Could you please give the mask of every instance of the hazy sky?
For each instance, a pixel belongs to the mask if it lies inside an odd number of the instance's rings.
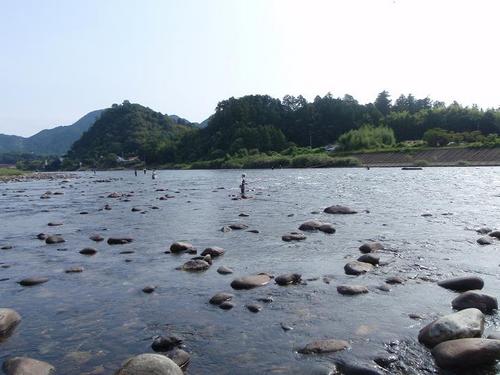
[[[330,91],[335,97],[350,93],[362,103],[373,101],[378,92],[388,89],[394,99],[402,93],[411,92],[417,96],[489,107],[500,105],[500,55],[498,51],[500,31],[500,0],[472,0],[170,0],[0,0],[0,133],[30,135],[44,128],[70,124],[89,111],[122,102],[125,98],[165,113],[179,115],[193,121],[202,121],[212,113],[218,101],[247,94],[267,94],[282,98],[285,94],[302,95],[311,100]]]

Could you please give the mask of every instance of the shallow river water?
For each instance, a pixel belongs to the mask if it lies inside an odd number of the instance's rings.
[[[14,248],[0,251],[0,270],[0,307],[15,308],[24,318],[11,337],[0,344],[0,360],[19,354],[53,363],[58,374],[113,373],[127,357],[151,351],[152,338],[157,335],[180,335],[191,358],[187,374],[326,374],[325,369],[340,360],[365,363],[382,353],[392,352],[398,357],[388,374],[452,374],[437,370],[429,353],[416,339],[420,328],[437,317],[452,312],[451,300],[457,295],[436,285],[435,280],[467,274],[481,275],[485,282],[485,293],[500,296],[500,242],[486,246],[478,246],[476,229],[485,226],[500,230],[500,168],[429,168],[419,171],[403,171],[398,168],[379,169],[253,170],[246,175],[251,199],[231,200],[238,193],[241,171],[158,171],[158,179],[128,171],[80,173],[67,181],[58,180],[0,184],[0,247],[10,244]],[[206,272],[194,273],[175,270],[192,256],[165,254],[173,241],[188,240],[200,251],[209,246],[219,246],[227,250]],[[273,284],[247,291],[232,291],[230,284],[233,278],[261,272],[278,273],[299,272],[308,283],[283,287]],[[386,249],[380,252],[384,265],[363,276],[346,276],[342,267],[359,256],[359,245],[369,240],[381,241]],[[331,355],[298,355],[297,349],[313,339],[334,338],[348,340],[352,349]],[[336,234],[311,233],[300,243],[282,242],[281,235],[297,229],[302,222],[314,218],[335,224]],[[235,307],[227,312],[207,302],[214,293],[225,291],[233,293]],[[368,285],[370,293],[352,297],[339,295],[335,287],[343,282]],[[104,241],[97,244],[88,238],[92,235],[133,237],[132,244],[111,246]],[[360,213],[353,215],[328,215],[322,209],[333,204],[347,205]],[[244,305],[269,295],[275,299],[256,314],[248,311]],[[39,233],[61,234],[67,242],[49,246],[35,237]],[[48,276],[48,283],[22,288],[16,281],[31,276]],[[408,281],[391,287],[390,293],[376,289],[390,276],[402,276]],[[261,233],[242,231],[221,232],[221,226],[240,222]],[[497,315],[487,316],[485,333],[496,330],[500,323]],[[221,264],[233,268],[234,275],[220,275],[215,271]],[[85,247],[94,247],[99,253],[86,257],[78,252]],[[83,266],[84,272],[70,275],[63,271],[72,266]],[[131,193],[127,199],[106,197],[112,192]],[[156,292],[147,295],[140,290],[147,285],[157,285]],[[40,200],[45,191],[65,193]],[[477,374],[495,374],[496,370],[478,370]],[[281,329],[281,322],[294,328],[288,332]],[[48,222],[62,222],[63,226],[49,227]],[[409,314],[419,314],[423,320],[410,319]],[[175,198],[159,200],[166,193]],[[131,212],[132,207],[140,208],[143,212]],[[112,210],[101,210],[108,203]],[[126,249],[134,253],[119,254]]]

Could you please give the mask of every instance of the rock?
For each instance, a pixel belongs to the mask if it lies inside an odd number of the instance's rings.
[[[111,210],[112,209],[110,205],[108,204],[107,203],[104,207],[105,210]]]
[[[245,213],[241,213],[237,216],[242,217],[249,217],[250,215]]]
[[[341,285],[337,286],[337,292],[343,295],[355,295],[359,294],[368,293],[368,290],[366,286],[358,285]]]
[[[379,242],[370,242],[362,245],[359,248],[360,251],[365,254],[367,253],[371,253],[384,249],[383,245]]]
[[[443,369],[470,368],[492,364],[500,358],[500,340],[496,340],[476,338],[466,338],[442,342],[431,351],[437,365]]]
[[[315,353],[319,354],[326,353],[330,353],[344,350],[350,347],[349,343],[343,340],[329,339],[324,340],[319,340],[308,343],[306,346],[298,350],[299,353],[304,354],[310,354]]]
[[[237,290],[246,289],[251,289],[257,287],[263,286],[269,283],[271,279],[269,275],[263,274],[259,274],[257,275],[252,275],[239,278],[233,280],[231,284],[232,288]]]
[[[218,306],[222,309],[225,310],[229,310],[233,308],[234,306],[235,305],[231,302],[229,301],[225,301],[223,302]]]
[[[55,374],[55,368],[48,363],[30,358],[26,357],[14,357],[6,360],[3,364],[2,368],[6,375],[50,375]]]
[[[232,274],[233,272],[234,271],[230,268],[225,266],[220,266],[217,270],[218,273],[221,274],[225,275],[228,274]]]
[[[483,288],[484,282],[482,278],[474,276],[464,276],[466,277],[461,277],[444,280],[438,282],[438,285],[444,288],[449,289],[454,291],[463,292],[470,290],[479,290]]]
[[[134,357],[126,361],[122,367],[114,375],[184,375],[180,367],[170,359],[165,356],[157,354],[151,354],[142,354]]]
[[[305,222],[299,226],[299,230],[306,231],[314,231],[319,230],[319,229],[323,223],[319,221],[315,220],[310,220]]]
[[[165,352],[173,349],[176,347],[180,346],[182,344],[182,340],[179,338],[175,336],[163,337],[165,336],[159,336],[154,339],[152,344],[151,346],[154,351],[159,352]]]
[[[142,211],[140,208],[134,207],[131,209],[131,212],[138,212]]]
[[[56,222],[50,222],[49,221],[48,226],[53,226],[51,227],[56,226],[62,226],[63,224],[64,223]]]
[[[334,205],[324,209],[325,214],[326,213],[333,214],[355,214],[358,212],[351,209],[351,208],[339,205]]]
[[[114,192],[112,193],[111,193],[106,197],[111,198],[117,198],[121,197],[121,194],[117,193],[118,192]]]
[[[484,236],[486,237],[482,237],[477,240],[477,243],[481,245],[489,245],[493,244],[493,240],[492,237],[490,237]]]
[[[265,297],[257,298],[258,301],[266,303],[270,303],[274,301],[273,297],[271,296],[267,296]]]
[[[387,371],[377,365],[377,364],[369,362],[361,362],[353,361],[355,362],[339,361],[338,366],[342,371],[341,373],[345,375],[386,375]]]
[[[190,357],[189,353],[181,349],[175,348],[165,353],[164,354],[180,367],[183,370],[187,367],[190,361]]]
[[[250,233],[255,233],[256,234],[260,233],[260,231],[255,229],[250,230],[246,231]]]
[[[46,244],[56,244],[65,242],[64,238],[60,236],[56,235],[47,236],[45,240]]]
[[[372,270],[374,266],[372,264],[363,262],[355,261],[353,261],[348,263],[344,266],[344,270],[347,275],[359,275],[363,274]]]
[[[294,329],[293,328],[293,327],[287,324],[282,322],[283,323],[280,323],[281,328],[286,332]]]
[[[231,228],[227,226],[223,226],[220,230],[225,233],[232,231],[232,229]]]
[[[126,237],[120,238],[116,238],[110,237],[112,238],[108,238],[107,243],[110,245],[118,245],[127,244],[133,242],[133,239],[131,238]]]
[[[403,284],[405,281],[406,280],[401,277],[397,276],[393,276],[389,277],[384,281],[388,284],[394,285],[397,284]]]
[[[319,228],[318,227],[319,231],[329,234],[332,234],[336,232],[336,230],[333,225],[333,224],[328,223],[323,223]]]
[[[13,246],[9,245],[4,245],[6,246],[2,246],[0,249],[3,250],[9,250],[13,248]]]
[[[230,229],[235,230],[243,230],[248,228],[248,225],[240,223],[235,223],[237,224],[230,224],[229,227]]]
[[[357,259],[360,262],[369,263],[373,265],[378,265],[380,261],[380,257],[377,255],[372,253],[368,253],[361,256]]]
[[[84,271],[84,268],[82,267],[72,267],[67,269],[66,268],[65,273],[80,273]]]
[[[197,272],[207,270],[210,266],[210,264],[204,260],[198,259],[193,259],[188,261],[182,266],[182,270],[187,271],[193,272]]]
[[[254,313],[257,313],[261,311],[263,307],[257,304],[249,304],[245,307],[250,311]]]
[[[468,338],[481,337],[484,330],[484,314],[479,310],[474,308],[470,308],[440,318],[432,322],[420,330],[418,338],[419,342],[431,348],[442,342],[452,340],[463,338]]]
[[[36,235],[37,239],[42,240],[46,240],[47,236],[45,233],[40,233]]]
[[[176,253],[181,253],[189,250],[194,249],[193,245],[187,242],[174,242],[170,247],[170,251],[175,254]]]
[[[296,273],[288,273],[290,274],[285,274],[277,276],[275,279],[276,284],[277,284],[282,286],[292,284],[296,284],[301,282],[301,275]]]
[[[96,242],[100,242],[104,240],[104,238],[102,236],[98,235],[92,235],[89,239]]]
[[[209,255],[213,258],[216,257],[223,255],[225,251],[221,247],[217,247],[215,246],[213,247],[209,247],[204,250],[201,254],[202,256]]]
[[[282,238],[282,240],[287,242],[294,241],[301,241],[306,239],[306,236],[302,233],[295,232],[291,232],[291,233],[283,235]]]
[[[142,289],[143,292],[149,294],[153,293],[156,289],[156,286],[147,286]]]
[[[21,320],[21,316],[14,310],[9,308],[0,308],[0,338],[5,338],[11,335],[14,330]]]
[[[26,278],[18,282],[21,286],[32,286],[44,283],[48,281],[49,279],[45,277],[32,277],[30,278]]]
[[[382,285],[377,286],[377,289],[384,292],[389,292],[391,291],[390,287],[386,284],[382,284]]]
[[[493,231],[491,230],[493,229],[491,229],[487,227],[482,227],[478,229],[475,231],[479,234],[487,234]]]
[[[233,294],[221,292],[216,294],[209,300],[209,302],[210,304],[219,305],[226,301],[227,301],[231,300],[234,296]]]
[[[376,364],[384,368],[388,368],[390,365],[398,360],[398,357],[395,355],[387,353],[385,353],[375,357],[373,360]]]
[[[457,310],[462,310],[470,308],[476,308],[482,311],[483,313],[488,314],[492,313],[494,310],[498,309],[498,303],[496,298],[489,295],[473,291],[468,291],[461,294],[452,301],[452,307]]]
[[[97,252],[98,251],[92,248],[85,248],[81,250],[80,251],[79,253],[83,255],[89,255],[87,256],[95,255]]]
[[[488,234],[490,235],[488,236],[493,237],[499,239],[500,239],[500,231],[494,231]]]

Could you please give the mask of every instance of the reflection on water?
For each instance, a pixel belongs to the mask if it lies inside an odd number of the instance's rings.
[[[189,374],[313,374],[340,358],[363,361],[390,350],[401,358],[392,372],[403,374],[427,374],[434,371],[431,355],[415,341],[419,329],[431,319],[450,312],[453,293],[438,287],[432,280],[467,273],[478,274],[485,279],[485,292],[498,296],[500,288],[498,274],[500,243],[480,248],[474,229],[482,226],[499,227],[500,168],[428,168],[422,171],[402,171],[398,169],[256,170],[246,174],[252,200],[231,200],[231,194],[237,194],[241,171],[159,171],[157,179],[131,172],[100,172],[95,176],[84,173],[67,183],[56,181],[0,184],[0,246],[13,245],[12,250],[1,250],[0,278],[0,306],[15,308],[24,318],[12,337],[2,344],[1,359],[18,354],[49,361],[62,373],[112,373],[128,356],[151,351],[152,336],[171,333],[183,338],[191,359]],[[164,254],[173,241],[187,240],[201,250],[209,246],[221,246],[227,251],[207,272],[195,274],[174,270],[190,256]],[[229,284],[234,277],[261,272],[279,273],[296,272],[311,280],[305,285],[282,287],[272,285],[248,291],[231,291]],[[366,275],[357,278],[343,274],[344,263],[359,256],[358,246],[366,240],[380,240],[387,246],[381,257],[387,264]],[[352,349],[339,355],[307,357],[296,353],[297,347],[317,338],[349,339]],[[301,243],[281,242],[281,235],[296,229],[303,221],[313,218],[334,223],[338,231],[334,234],[312,233]],[[211,296],[220,290],[234,293],[235,308],[226,312],[207,303]],[[353,282],[367,285],[371,293],[356,297],[343,297],[336,292],[336,284]],[[134,237],[133,244],[113,246],[88,240],[93,235]],[[322,213],[323,207],[340,203],[358,210],[358,215],[334,216]],[[408,281],[386,293],[377,289],[388,276],[404,276]],[[30,288],[20,287],[15,281],[31,276],[49,276],[48,283]],[[34,238],[38,232],[63,235],[67,242],[50,246]],[[250,313],[244,306],[268,295],[275,299],[258,314]],[[261,233],[242,231],[220,232],[221,226],[242,222]],[[215,271],[221,264],[231,267],[236,274],[223,276]],[[96,256],[82,256],[78,251],[88,246],[98,249]],[[487,331],[493,330],[500,323],[496,316],[487,318]],[[131,197],[119,199],[106,198],[110,192],[130,193]],[[65,269],[78,266],[85,267],[83,273],[65,274]],[[140,290],[147,285],[159,286],[153,294],[145,294]],[[45,191],[65,193],[40,200]],[[423,321],[409,319],[408,314],[422,315]],[[48,222],[63,222],[64,226],[48,227]],[[295,329],[284,332],[281,323]],[[175,198],[158,200],[167,193]],[[140,208],[143,212],[131,212],[132,207]],[[108,203],[112,210],[101,210]],[[126,249],[134,253],[119,254]],[[249,217],[238,217],[243,211]],[[322,281],[327,274],[330,283]]]

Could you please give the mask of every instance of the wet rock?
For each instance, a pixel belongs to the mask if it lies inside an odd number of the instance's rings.
[[[273,297],[271,296],[267,296],[265,297],[257,298],[258,301],[265,303],[270,303],[274,301]]]
[[[373,360],[375,363],[383,368],[388,368],[390,365],[398,360],[398,357],[395,355],[387,353],[385,353],[375,357]]]
[[[216,257],[218,257],[224,254],[224,249],[220,247],[212,246],[214,247],[209,247],[204,250],[201,254],[202,256],[209,255],[213,258]]]
[[[154,351],[159,352],[165,352],[173,349],[176,347],[180,346],[182,344],[182,340],[179,338],[175,336],[163,337],[165,336],[159,336],[154,339],[152,344],[151,346]]]
[[[482,237],[477,240],[477,243],[481,245],[489,245],[493,244],[493,240],[492,237],[490,237],[484,236],[486,237]]]
[[[474,308],[470,308],[439,318],[421,329],[418,336],[418,341],[430,348],[435,346],[442,342],[455,339],[481,337],[484,330],[484,314],[479,310]]]
[[[230,224],[229,227],[230,229],[235,230],[241,230],[248,229],[248,225],[240,223],[235,223],[237,224]]]
[[[295,232],[291,232],[291,233],[283,235],[282,238],[282,240],[287,242],[296,241],[301,241],[306,239],[306,236],[302,233]]]
[[[163,355],[155,354],[151,354],[142,354],[134,357],[126,361],[122,367],[114,375],[144,375],[148,374],[155,375],[183,375],[183,373],[179,366],[170,359]]]
[[[47,235],[44,233],[40,233],[36,235],[37,239],[41,240],[45,240],[47,239]]]
[[[92,235],[89,239],[96,242],[100,242],[104,240],[104,238],[102,236],[98,235]]]
[[[219,309],[220,308],[224,310],[229,310],[233,308],[234,306],[235,305],[231,302],[229,301],[225,301],[223,302],[219,305]]]
[[[298,350],[299,353],[304,354],[310,354],[317,353],[315,354],[329,353],[341,351],[346,349],[350,347],[349,343],[343,340],[329,339],[324,340],[319,340],[311,342],[302,348]]]
[[[350,208],[345,206],[338,205],[334,205],[324,209],[325,214],[326,213],[333,214],[355,214],[358,212]]]
[[[378,265],[380,261],[380,257],[377,255],[372,253],[368,253],[361,256],[357,259],[360,262],[369,263],[373,265]]]
[[[385,370],[374,363],[366,362],[355,362],[339,361],[338,366],[341,370],[343,375],[386,375],[388,374]]]
[[[376,251],[384,249],[384,246],[379,242],[369,242],[360,246],[359,249],[364,254],[376,252]]]
[[[493,229],[491,229],[487,227],[482,227],[478,229],[475,231],[479,234],[487,234],[493,231],[491,230]]]
[[[89,255],[87,256],[95,255],[97,252],[97,250],[92,248],[85,248],[81,250],[80,251],[79,253],[83,255]]]
[[[133,239],[128,237],[117,238],[115,237],[110,237],[112,238],[108,238],[107,243],[110,245],[120,245],[127,244],[133,242]]]
[[[314,231],[319,230],[319,229],[323,223],[319,221],[315,220],[310,220],[303,223],[299,226],[299,230],[306,231]]]
[[[124,251],[120,251],[119,254],[132,254],[136,252],[132,250],[122,250]]]
[[[472,368],[492,364],[500,359],[500,340],[495,340],[476,338],[466,338],[456,340],[446,341],[439,344],[431,352],[438,366],[445,369]]]
[[[491,314],[493,311],[498,309],[498,303],[496,298],[489,295],[473,291],[468,291],[461,294],[452,301],[452,307],[457,310],[462,310],[472,308],[476,308],[480,310],[486,314]]]
[[[333,225],[333,224],[328,223],[323,223],[319,228],[318,227],[319,231],[329,234],[332,234],[336,232],[336,230]]]
[[[494,231],[488,234],[490,235],[488,236],[493,237],[499,239],[500,239],[500,231]]]
[[[249,304],[245,307],[250,311],[254,313],[257,313],[261,311],[263,307],[257,304]]]
[[[0,308],[0,338],[3,339],[11,335],[14,330],[21,320],[21,316],[13,309],[7,308]]]
[[[116,192],[112,192],[114,193],[111,193],[106,197],[111,198],[118,198],[122,196],[122,195]]]
[[[72,267],[67,269],[66,268],[65,273],[80,273],[84,271],[84,268],[82,267]]]
[[[353,261],[348,263],[344,266],[344,270],[347,275],[359,275],[363,274],[372,270],[374,266],[372,264],[363,262],[355,261]]]
[[[83,211],[78,214],[82,215],[86,215],[89,213],[87,211]]]
[[[26,357],[14,357],[6,360],[3,364],[2,368],[6,375],[50,375],[55,374],[55,369],[53,366],[46,362],[41,361]]]
[[[257,287],[263,286],[269,283],[271,279],[269,275],[263,274],[259,274],[257,275],[252,275],[239,278],[233,280],[231,284],[231,288],[238,290],[247,289],[251,289]]]
[[[203,271],[207,270],[210,266],[210,265],[207,261],[199,259],[192,259],[188,261],[182,266],[182,270],[186,271],[195,272]]]
[[[134,207],[131,209],[131,212],[138,212],[142,211],[140,208]]]
[[[112,209],[110,205],[108,204],[107,203],[104,207],[105,210],[111,210]]]
[[[392,276],[390,277],[389,277],[384,281],[388,284],[392,285],[399,284],[403,284],[405,281],[405,279],[401,277],[397,276]]]
[[[438,285],[444,288],[449,289],[454,291],[463,292],[471,290],[479,290],[483,288],[484,282],[482,278],[475,276],[464,276],[466,277],[461,277],[444,280],[438,282]]]
[[[341,285],[337,286],[337,292],[343,295],[355,295],[359,294],[368,293],[368,289],[366,286],[358,285]]]
[[[190,359],[190,354],[185,351],[181,349],[176,348],[171,350],[164,354],[180,367],[184,372],[185,369],[189,365]]]
[[[184,252],[189,250],[194,249],[193,245],[187,242],[174,242],[170,247],[170,251],[175,254]]]
[[[209,302],[210,304],[219,305],[226,301],[227,301],[231,300],[234,296],[233,294],[221,292],[216,294],[209,300]]]
[[[283,323],[280,323],[281,328],[286,332],[294,329],[293,328],[293,327],[288,324],[281,322]]]
[[[49,279],[45,277],[32,277],[28,278],[25,278],[18,282],[21,286],[33,286],[47,282]]]
[[[6,246],[2,246],[0,249],[3,250],[9,250],[13,248],[13,246],[9,245],[4,245]]]
[[[148,286],[147,286],[142,289],[143,292],[147,294],[151,294],[152,293],[156,290],[156,286],[150,286],[152,285]]]
[[[297,284],[301,282],[301,275],[296,273],[289,273],[287,274],[280,275],[275,278],[276,285],[277,284],[282,286],[292,284]]]
[[[255,229],[250,230],[246,231],[250,233],[255,233],[256,234],[260,233],[260,231]]]
[[[45,240],[46,244],[56,244],[65,242],[64,238],[60,236],[56,235],[47,236]]]
[[[52,227],[57,226],[62,226],[63,224],[64,223],[56,222],[49,222],[47,225]]]
[[[224,275],[228,274],[232,274],[233,272],[234,271],[230,268],[225,266],[220,266],[217,270],[218,273]]]
[[[377,289],[384,292],[390,292],[391,290],[389,286],[385,284],[377,286]]]
[[[231,228],[227,226],[223,226],[220,230],[225,233],[232,231],[232,229]]]
[[[249,217],[250,215],[245,213],[241,213],[237,216],[242,217]]]

